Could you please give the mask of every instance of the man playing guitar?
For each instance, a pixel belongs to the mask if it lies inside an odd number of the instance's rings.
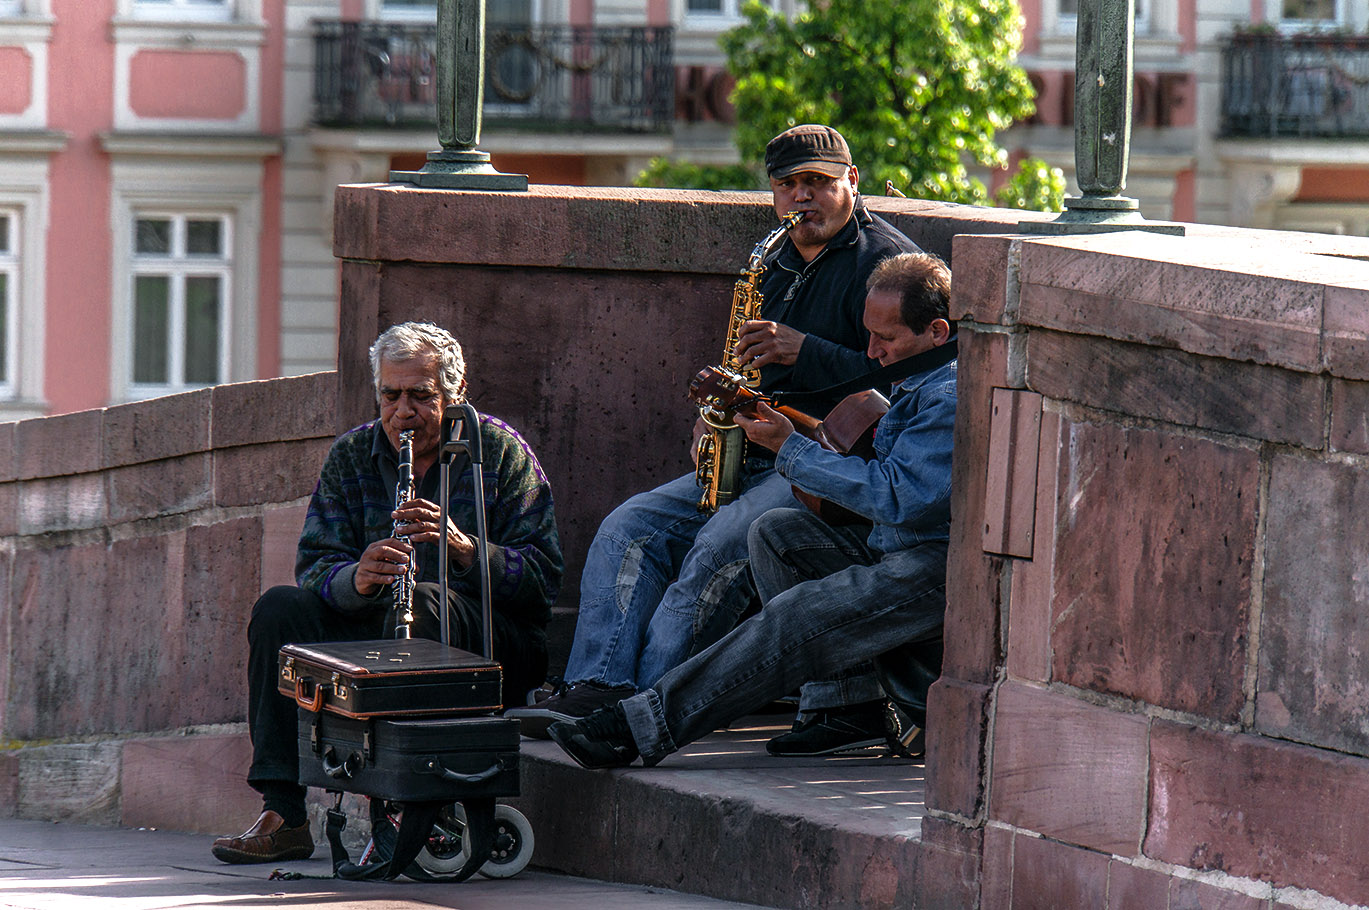
[[[548,733],[579,763],[590,768],[626,766],[639,757],[650,766],[679,748],[812,680],[823,679],[871,661],[896,708],[890,743],[903,754],[921,753],[927,690],[939,672],[949,526],[952,440],[956,401],[956,370],[949,317],[950,272],[937,257],[919,253],[895,256],[878,266],[869,281],[863,322],[871,335],[867,353],[885,366],[911,359],[912,375],[897,384],[875,434],[873,459],[840,454],[797,432],[791,419],[762,400],[734,416],[750,440],[776,452],[776,472],[800,489],[841,505],[872,524],[832,526],[807,509],[774,509],[754,521],[749,536],[751,566],[765,608],[710,647],[664,675],[650,688],[582,719],[552,724]]]

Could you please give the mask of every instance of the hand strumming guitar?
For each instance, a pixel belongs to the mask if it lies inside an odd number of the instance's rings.
[[[762,400],[757,400],[754,404],[754,413],[737,412],[734,417],[736,424],[742,428],[750,441],[776,452],[796,429],[791,421]]]

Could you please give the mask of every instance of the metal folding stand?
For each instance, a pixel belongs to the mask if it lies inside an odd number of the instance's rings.
[[[448,559],[447,525],[450,490],[450,469],[455,456],[463,451],[467,453],[473,470],[475,515],[482,617],[482,656],[493,660],[493,621],[487,546],[487,523],[483,489],[483,454],[478,413],[469,402],[447,408],[443,417],[443,440],[439,463],[439,508],[440,512],[439,565],[445,567]],[[441,639],[444,644],[450,644],[448,605],[449,593],[446,583],[440,586],[440,619]],[[461,412],[460,418],[454,415],[455,410]]]

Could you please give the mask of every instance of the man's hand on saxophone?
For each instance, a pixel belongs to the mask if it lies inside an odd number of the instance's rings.
[[[736,362],[743,368],[755,369],[772,364],[794,365],[806,335],[798,330],[772,321],[762,320],[749,320],[741,327],[735,351]]]

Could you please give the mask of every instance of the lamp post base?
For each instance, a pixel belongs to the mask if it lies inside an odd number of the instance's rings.
[[[1019,222],[1019,230],[1023,233],[1061,235],[1096,233],[1136,230],[1180,236],[1185,234],[1185,225],[1169,222],[1149,222],[1140,215],[1138,200],[1121,196],[1087,196],[1065,198],[1065,211],[1051,222]]]
[[[444,149],[428,153],[426,165],[418,171],[391,171],[388,179],[393,183],[406,183],[425,188],[520,192],[527,191],[529,183],[526,175],[501,173],[493,168],[488,153],[473,149],[466,150]]]

